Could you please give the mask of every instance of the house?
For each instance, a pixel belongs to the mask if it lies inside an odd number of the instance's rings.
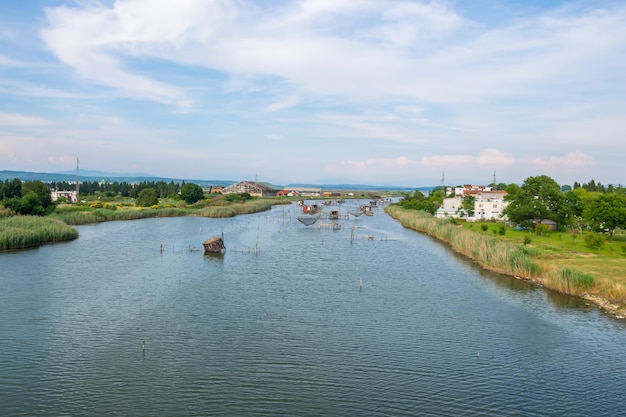
[[[60,198],[66,198],[66,200],[75,203],[77,202],[77,198],[76,191],[62,191],[52,190],[51,193],[51,199],[52,201],[56,201]]]
[[[474,210],[474,216],[467,221],[498,220],[506,220],[506,217],[502,214],[508,203],[503,200],[507,193],[504,191],[484,191],[474,195],[475,199]]]
[[[282,190],[284,191],[293,193],[293,195],[298,195],[312,197],[319,197],[322,193],[322,187],[304,187],[292,186],[290,187],[286,187]]]
[[[493,191],[492,187],[488,186],[474,185],[465,185],[463,186],[455,187],[454,192],[456,197],[464,197],[470,195],[474,195],[485,192],[489,192]]]
[[[469,215],[466,210],[462,209],[463,197],[454,197],[452,198],[445,198],[441,207],[435,211],[435,217],[440,218],[465,218]]]
[[[507,193],[504,191],[480,191],[476,188],[463,191],[466,193],[464,197],[457,196],[444,199],[441,207],[435,212],[435,217],[440,218],[462,218],[468,221],[501,220],[507,220],[502,214],[508,203],[504,201],[504,197]],[[475,198],[473,215],[469,217],[469,213],[462,206],[464,198],[469,195]]]

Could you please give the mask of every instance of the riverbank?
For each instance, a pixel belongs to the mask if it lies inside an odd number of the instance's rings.
[[[201,204],[188,206],[174,207],[168,204],[145,207],[109,203],[102,205],[83,205],[69,204],[59,207],[49,216],[12,216],[0,218],[0,251],[7,251],[34,248],[47,243],[59,242],[72,240],[78,238],[78,231],[71,226],[93,224],[108,221],[133,220],[148,218],[195,216],[215,218],[224,218],[266,211],[278,204],[292,204],[284,199],[268,199],[264,198],[210,206]]]
[[[33,216],[14,216],[12,217],[0,218],[0,251],[5,251],[25,249],[37,247],[42,244],[72,240],[78,237],[78,232],[72,227],[59,220],[47,217]]]
[[[403,209],[399,206],[391,205],[384,210],[392,217],[398,221],[405,227],[424,233],[450,245],[451,249],[477,262],[482,268],[514,277],[531,281],[548,289],[562,293],[579,297],[595,304],[604,311],[618,318],[626,318],[626,286],[620,281],[603,277],[599,279],[587,272],[569,267],[564,257],[560,257],[558,262],[550,262],[540,258],[540,252],[524,246],[466,230],[447,221],[438,219],[427,213]]]

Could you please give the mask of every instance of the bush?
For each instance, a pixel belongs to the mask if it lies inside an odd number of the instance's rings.
[[[188,204],[193,204],[200,200],[204,198],[204,194],[203,190],[199,185],[192,183],[185,183],[181,189],[181,198]]]
[[[530,244],[532,240],[531,239],[529,236],[525,236],[523,240],[523,244],[526,245]]]
[[[501,224],[498,229],[498,233],[499,235],[504,236],[506,232],[506,228],[504,224]]]
[[[546,234],[551,230],[549,226],[544,224],[537,224],[535,228],[535,233],[540,236],[542,236]]]
[[[136,202],[137,205],[143,207],[149,207],[158,204],[158,198],[157,191],[153,188],[145,188],[139,192]]]
[[[481,224],[481,230],[485,232],[486,231],[488,230],[488,225],[484,224]]]
[[[584,236],[584,238],[585,244],[588,248],[598,250],[604,245],[606,241],[606,237],[603,235],[593,233],[589,233]]]

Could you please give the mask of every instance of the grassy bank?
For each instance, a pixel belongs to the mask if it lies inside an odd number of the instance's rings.
[[[77,230],[56,219],[47,217],[31,216],[14,216],[0,218],[0,251],[12,250],[29,248],[38,246],[45,243],[64,241],[74,239],[78,236]]]
[[[275,204],[291,204],[283,199],[263,198],[256,198],[240,202],[226,202],[219,200],[212,202],[204,200],[192,205],[187,205],[180,202],[164,200],[157,205],[149,207],[139,207],[123,202],[107,202],[101,206],[96,204],[86,205],[75,205],[77,204],[59,206],[51,216],[70,225],[82,225],[108,221],[141,219],[145,218],[191,216],[197,216],[217,218],[222,217],[233,217],[239,215],[256,213],[268,210]]]
[[[478,224],[462,226],[455,225],[446,220],[436,219],[428,213],[402,209],[398,206],[391,205],[386,208],[387,212],[404,226],[427,234],[449,244],[453,250],[470,258],[486,269],[505,274],[530,280],[552,290],[586,298],[596,303],[609,312],[618,316],[624,316],[626,312],[626,259],[622,255],[610,257],[589,250],[585,252],[578,246],[576,250],[561,248],[550,243],[543,245],[540,239],[530,239],[535,245],[523,244],[524,239],[505,229],[503,235],[499,230],[494,233],[496,227],[501,228],[500,224],[492,224],[493,230],[483,230]]]
[[[204,200],[192,205],[187,205],[179,201],[169,200],[164,200],[157,205],[150,207],[138,207],[126,201],[109,201],[105,203],[67,204],[59,205],[51,215],[45,217],[33,216],[10,216],[0,217],[0,251],[24,249],[38,246],[45,243],[69,240],[76,238],[79,233],[71,226],[90,224],[108,221],[131,220],[161,217],[199,216],[216,218],[223,217],[231,217],[265,211],[277,204],[291,204],[290,200],[274,198],[254,198],[240,202],[227,202],[222,199]]]

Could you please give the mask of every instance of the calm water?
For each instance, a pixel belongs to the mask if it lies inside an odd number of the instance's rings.
[[[623,392],[626,385],[626,325],[573,298],[556,295],[520,281],[485,272],[428,237],[405,229],[377,208],[374,216],[340,220],[341,230],[305,226],[296,220],[298,209],[295,205],[231,219],[182,218],[137,220],[79,227],[80,239],[21,252],[0,254],[0,415],[5,416],[278,416],[479,416],[614,416],[626,414]],[[227,251],[223,256],[207,256],[200,250],[202,241],[224,232]],[[342,213],[353,209],[345,204]]]

